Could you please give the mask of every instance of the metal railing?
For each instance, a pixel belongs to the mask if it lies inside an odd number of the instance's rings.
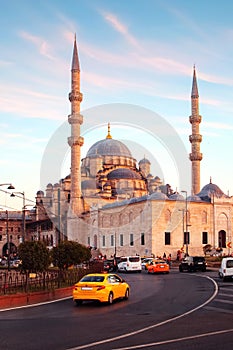
[[[45,272],[41,273],[32,273],[27,274],[20,271],[13,270],[13,271],[4,270],[0,270],[0,295],[12,294],[21,293],[29,293],[41,291],[48,291],[53,290],[59,288],[71,286],[76,283],[85,275],[89,273],[98,272],[103,271],[103,263],[98,263],[100,264],[95,264],[84,267],[73,268],[68,270],[49,270]]]

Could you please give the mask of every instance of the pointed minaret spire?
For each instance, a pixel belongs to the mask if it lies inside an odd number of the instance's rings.
[[[71,70],[74,71],[72,70],[76,70],[80,72],[80,67],[78,53],[76,39],[76,33],[75,35],[74,42],[73,55],[72,62],[72,66]]]
[[[196,98],[198,98],[199,97],[197,84],[196,73],[195,66],[194,64],[193,71],[193,77],[192,90],[191,97]]]
[[[81,146],[83,145],[84,141],[83,137],[80,136],[80,127],[83,122],[83,117],[80,113],[80,106],[83,97],[80,91],[80,70],[76,40],[76,36],[75,34],[74,42],[72,62],[71,69],[71,91],[69,95],[69,99],[71,104],[71,113],[68,117],[68,121],[71,126],[71,135],[68,139],[69,146],[71,147],[71,185],[70,200],[72,213],[75,215],[79,215],[83,210],[83,205],[81,189],[81,173],[80,169],[81,157]]]
[[[193,79],[191,97],[191,108],[192,114],[189,118],[189,120],[192,125],[192,135],[189,136],[189,140],[191,144],[191,148],[192,152],[190,153],[189,157],[192,163],[192,190],[194,194],[200,193],[200,162],[202,159],[202,153],[200,153],[200,144],[202,141],[202,135],[199,134],[199,125],[201,122],[202,118],[199,114],[199,97],[197,83],[195,66],[194,64],[193,71]]]
[[[106,139],[112,139],[112,137],[110,133],[110,123],[108,123],[108,133],[106,137]]]

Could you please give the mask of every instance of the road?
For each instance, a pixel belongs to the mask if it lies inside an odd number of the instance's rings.
[[[149,275],[144,271],[140,274],[122,274],[131,287],[131,293],[128,301],[117,301],[112,306],[87,303],[77,307],[70,298],[65,300],[27,308],[23,308],[0,312],[0,339],[1,349],[8,350],[36,350],[40,349],[73,350],[86,349],[90,350],[131,349],[182,350],[203,349],[207,350],[223,348],[227,350],[233,348],[233,282],[221,282],[217,276],[217,272],[209,271],[205,273],[179,273],[177,269],[171,269],[170,275]]]

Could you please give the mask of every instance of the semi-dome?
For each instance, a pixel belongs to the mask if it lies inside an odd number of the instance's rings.
[[[132,154],[128,148],[123,142],[109,138],[108,138],[101,140],[92,145],[88,151],[86,157],[93,157],[97,155],[104,156],[120,156],[132,158]]]
[[[114,170],[109,173],[107,177],[109,180],[120,179],[134,179],[141,180],[141,178],[140,174],[130,169],[126,168],[119,168],[115,170]]]

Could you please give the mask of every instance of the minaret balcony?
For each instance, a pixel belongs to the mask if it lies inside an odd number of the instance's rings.
[[[84,142],[84,138],[80,136],[76,137],[74,136],[70,136],[72,137],[68,137],[68,143],[70,147],[75,146],[77,145],[81,147],[82,145],[83,147]]]
[[[83,122],[83,116],[81,114],[77,113],[73,114],[68,116],[68,120],[69,124],[77,124],[77,123],[81,125]]]
[[[189,159],[192,161],[201,161],[203,157],[202,153],[196,152],[191,152],[193,153],[189,154]]]
[[[189,118],[189,120],[191,124],[196,123],[201,123],[202,119],[202,116],[200,115],[191,115]]]
[[[202,142],[202,135],[198,134],[193,134],[189,136],[189,139],[190,143],[195,143],[195,142],[199,143]]]
[[[69,101],[71,102],[75,101],[82,102],[83,98],[83,94],[81,92],[77,91],[71,91],[73,92],[69,93]]]

